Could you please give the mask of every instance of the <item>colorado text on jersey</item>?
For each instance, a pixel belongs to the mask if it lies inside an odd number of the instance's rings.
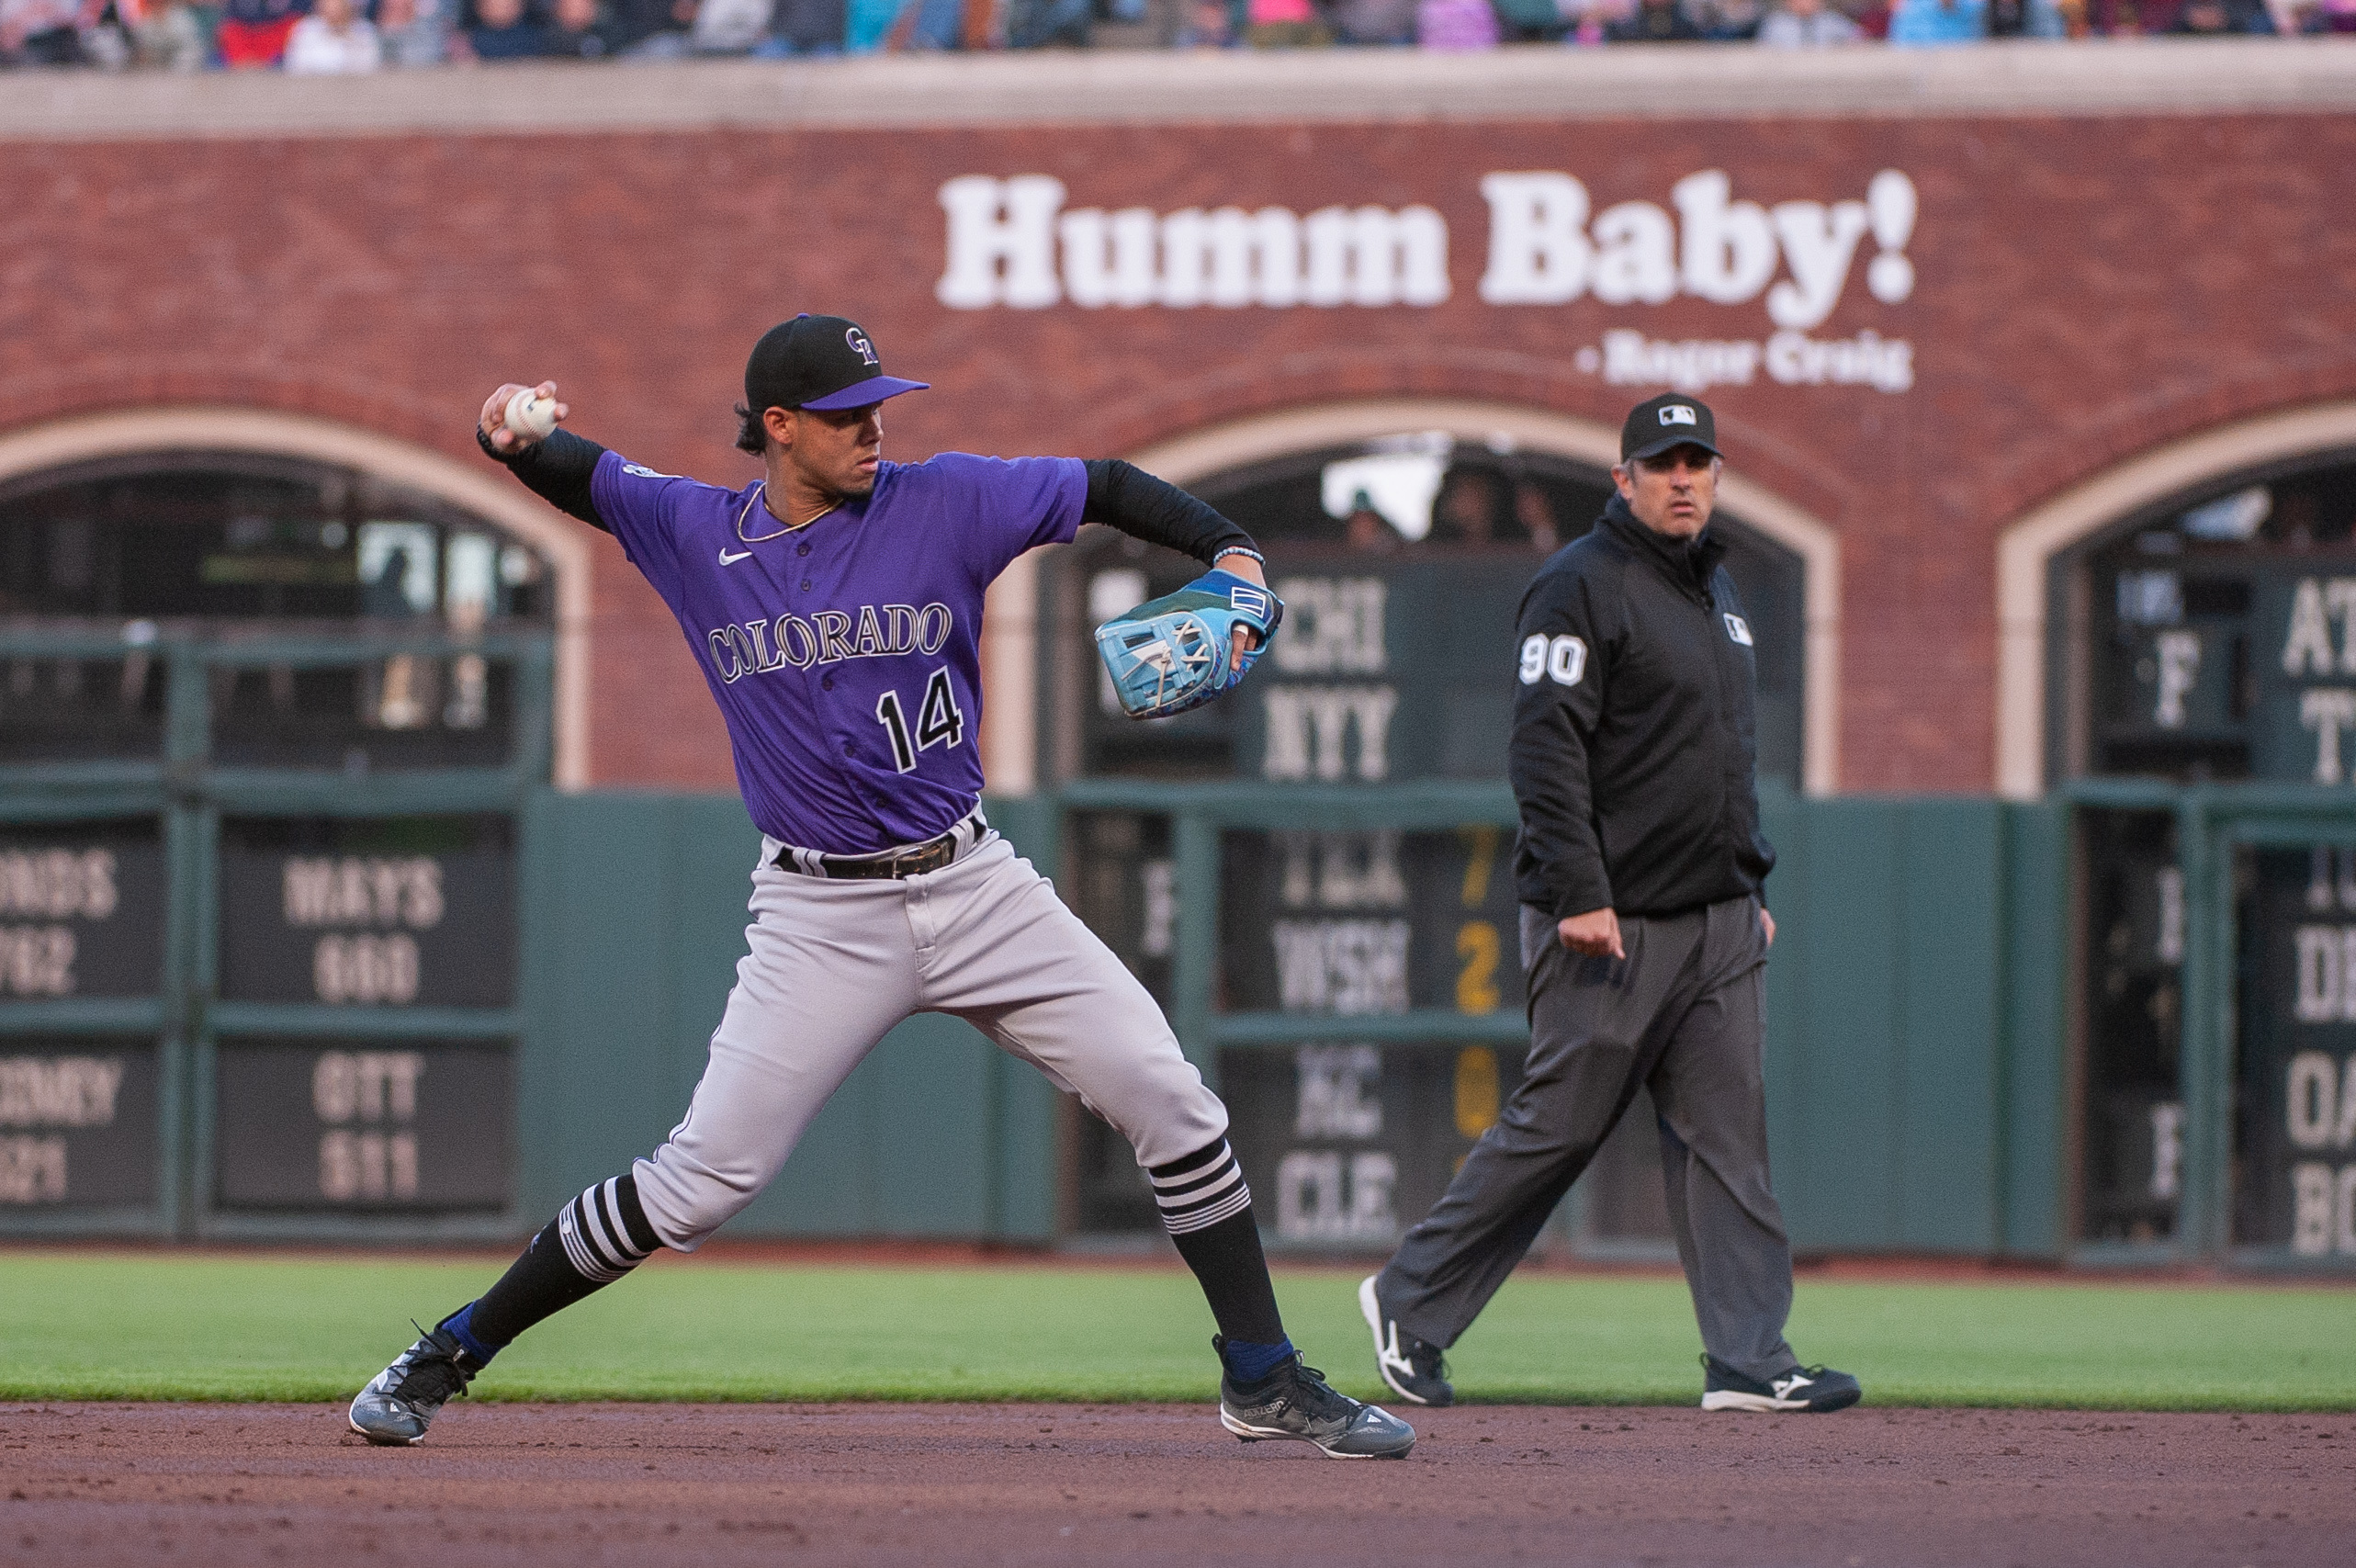
[[[722,682],[732,683],[747,673],[766,672],[790,666],[800,670],[853,658],[877,657],[914,652],[929,657],[942,648],[953,629],[953,612],[937,601],[919,609],[906,604],[863,605],[855,614],[836,610],[817,611],[806,617],[788,613],[775,618],[718,627],[706,634]]]

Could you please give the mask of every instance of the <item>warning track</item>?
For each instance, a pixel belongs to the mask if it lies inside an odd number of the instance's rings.
[[[2356,1417],[1877,1409],[1814,1417],[1707,1416],[1695,1410],[1479,1406],[1417,1414],[1423,1442],[1403,1462],[1332,1463],[1301,1445],[1240,1445],[1220,1431],[1207,1405],[478,1405],[446,1409],[423,1448],[371,1450],[345,1430],[340,1405],[56,1404],[0,1406],[0,1563],[433,1562],[436,1567],[764,1562],[1240,1564],[1532,1561],[1662,1567],[1775,1565],[2289,1565],[2340,1561],[2356,1531]]]

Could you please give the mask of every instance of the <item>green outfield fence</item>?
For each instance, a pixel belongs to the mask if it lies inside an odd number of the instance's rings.
[[[158,1045],[157,1180],[152,1201],[90,1212],[0,1204],[0,1234],[448,1241],[520,1236],[567,1197],[659,1142],[684,1107],[730,981],[758,837],[733,797],[630,792],[559,793],[524,782],[546,763],[527,749],[504,767],[468,773],[299,780],[189,767],[204,738],[175,731],[172,754],[152,775],[86,777],[73,768],[0,780],[0,823],[152,816],[171,866],[167,958],[153,997],[0,1001],[0,1054],[82,1038],[142,1038]],[[2284,1261],[2230,1250],[2233,845],[2356,835],[2345,801],[2318,790],[2102,784],[2029,805],[1968,797],[1765,797],[1765,826],[1783,856],[1770,890],[1782,931],[1769,972],[1768,1086],[1775,1177],[1801,1250],[2053,1259]],[[519,981],[510,1004],[485,1008],[269,1007],[215,998],[213,855],[224,813],[494,810],[514,821]],[[479,1039],[513,1048],[512,1201],[457,1218],[231,1212],[214,1200],[213,1043],[226,1032],[251,1038]],[[1064,1232],[1057,1096],[959,1022],[926,1016],[896,1029],[818,1118],[781,1179],[731,1228],[740,1235],[942,1237],[1042,1244]],[[2175,812],[2189,896],[2185,978],[2183,1221],[2174,1240],[2139,1249],[2082,1248],[2072,1242],[2072,811],[2085,806]],[[1190,1055],[1210,1067],[1221,1048],[1332,1038],[1518,1043],[1516,1010],[1325,1019],[1215,1010],[1219,833],[1231,828],[1408,829],[1511,824],[1511,798],[1497,784],[1425,783],[1343,788],[1092,781],[1050,795],[990,801],[991,820],[1051,875],[1074,812],[1159,813],[1171,822],[1177,901],[1172,1020]],[[546,701],[545,647],[521,647],[522,704]],[[175,687],[193,706],[209,655],[189,658]]]
[[[2057,1257],[2063,1249],[2063,808],[1965,799],[1801,799],[1782,794],[1769,799],[1766,826],[1786,856],[1774,886],[1783,930],[1770,971],[1768,1073],[1774,1160],[1797,1245],[1810,1249]],[[731,797],[547,793],[531,800],[521,1088],[524,1211],[538,1214],[662,1138],[693,1088],[740,946],[744,896],[757,836]],[[925,1016],[896,1029],[817,1120],[780,1180],[732,1225],[732,1235],[918,1235],[1044,1242],[1056,1232],[1055,1098],[1038,1077],[954,1021]],[[1217,833],[1225,827],[1415,828],[1511,821],[1511,798],[1494,785],[1419,784],[1377,791],[1091,784],[1065,796],[989,802],[992,821],[1043,870],[1054,871],[1063,811],[1113,808],[1167,811],[1173,817],[1178,908],[1172,1021],[1191,1055],[1209,1066],[1218,1046],[1313,1039],[1521,1041],[1519,1012],[1322,1019],[1213,1010]]]

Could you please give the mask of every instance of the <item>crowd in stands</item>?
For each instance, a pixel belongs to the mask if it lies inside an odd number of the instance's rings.
[[[515,59],[656,60],[704,56],[822,56],[886,51],[1095,46],[1288,49],[1345,45],[1472,51],[1507,43],[1713,42],[1787,49],[1854,46],[1939,47],[1998,39],[2176,35],[2356,33],[2356,0],[0,0],[0,66],[195,71],[220,68],[333,73]]]

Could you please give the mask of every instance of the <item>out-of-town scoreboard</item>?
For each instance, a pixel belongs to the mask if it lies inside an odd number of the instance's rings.
[[[107,823],[20,826],[0,833],[0,998],[33,1007],[75,998],[113,1000],[154,997],[162,989],[166,882],[161,837],[152,820]],[[129,1210],[155,1202],[159,1189],[158,1043],[34,1032],[0,1039],[0,1210],[65,1203]]]
[[[1518,1014],[1524,999],[1507,829],[1482,823],[1438,832],[1283,830],[1223,834],[1220,998],[1229,1011],[1379,1018],[1433,1009],[1478,1017]],[[1273,1200],[1270,1229],[1283,1241],[1385,1247],[1437,1199],[1471,1143],[1493,1123],[1520,1076],[1521,1050],[1494,1042],[1313,1042],[1278,1048],[1228,1046],[1218,1059],[1240,1160]]]
[[[0,1230],[232,1235],[330,1235],[354,1216],[446,1235],[507,1229],[515,1198],[519,806],[546,764],[547,640],[411,635],[378,648],[361,639],[170,638],[139,623],[115,634],[28,639],[13,651],[17,688],[0,694]],[[112,726],[121,756],[59,755],[88,732],[59,720],[59,709],[158,708],[157,723]]]

